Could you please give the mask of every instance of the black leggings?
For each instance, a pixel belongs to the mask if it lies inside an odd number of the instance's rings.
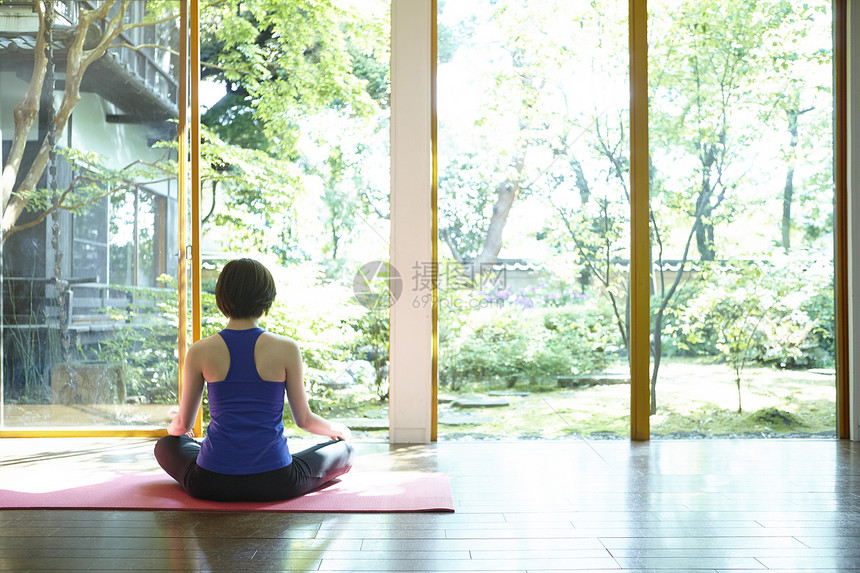
[[[239,475],[223,474],[209,471],[198,466],[196,460],[200,450],[200,443],[187,436],[164,436],[155,444],[155,456],[160,466],[194,498],[218,501],[248,501],[253,502],[285,500],[303,495],[348,472],[352,466],[353,448],[345,441],[331,441],[317,445],[292,455],[293,461],[286,467],[262,473]]]

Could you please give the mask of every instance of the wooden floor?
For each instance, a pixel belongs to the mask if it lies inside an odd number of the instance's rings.
[[[860,571],[860,443],[817,440],[708,440],[631,443],[625,441],[509,442],[441,443],[429,446],[394,447],[379,443],[357,443],[360,456],[355,469],[438,470],[449,473],[457,512],[453,514],[308,514],[26,510],[0,511],[0,569],[14,572],[90,570],[128,571],[540,571],[607,570],[640,571]],[[37,488],[48,483],[81,484],[121,467],[130,471],[153,468],[152,441],[137,439],[114,440],[0,439],[0,489]]]

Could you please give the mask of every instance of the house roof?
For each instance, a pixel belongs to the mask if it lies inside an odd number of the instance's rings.
[[[85,93],[95,93],[119,108],[123,113],[108,117],[108,121],[116,123],[144,123],[164,121],[178,117],[178,83],[155,62],[143,53],[126,49],[109,51],[86,70],[81,85],[81,91]],[[11,33],[0,30],[0,58],[7,70],[16,64],[20,66],[19,74],[27,78],[31,72],[36,36],[32,33]],[[70,26],[62,26],[55,30],[53,45],[56,79],[55,89],[63,90],[68,48],[72,38]]]

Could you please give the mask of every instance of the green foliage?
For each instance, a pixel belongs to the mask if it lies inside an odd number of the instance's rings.
[[[660,421],[656,423],[652,419],[652,438],[665,437],[686,439],[707,437],[720,438],[767,438],[812,436],[816,435],[830,437],[835,435],[832,402],[804,399],[797,403],[785,404],[774,399],[774,405],[752,411],[742,413],[729,409],[718,408],[711,404],[692,409],[677,410],[669,407],[660,416]]]
[[[834,341],[832,266],[808,257],[802,264],[775,254],[769,261],[731,266],[713,266],[701,279],[704,287],[682,307],[672,311],[679,324],[677,331],[679,347],[689,349],[695,346],[716,353],[733,368],[738,389],[738,411],[741,409],[741,385],[744,369],[753,364],[774,365],[783,368],[832,367],[834,362]]]
[[[387,160],[386,142],[389,74],[388,17],[389,3],[382,0],[353,5],[330,1],[288,0],[229,0],[208,5],[202,13],[202,53],[205,79],[224,86],[226,94],[204,114],[204,203],[212,206],[203,231],[217,236],[223,250],[237,252],[247,249],[276,256],[281,263],[327,259],[328,276],[335,277],[354,262],[342,252],[363,235],[353,232],[363,221],[373,228],[384,217],[388,174],[373,173],[378,162]]]
[[[615,333],[606,314],[586,303],[558,308],[515,310],[508,307],[489,307],[470,313],[457,334],[440,340],[440,377],[454,391],[467,384],[481,383],[490,385],[505,384],[512,386],[518,381],[541,385],[554,384],[557,376],[589,372],[602,367],[605,348],[614,340]]]
[[[130,305],[126,308],[111,308],[116,327],[109,336],[100,341],[90,358],[102,362],[122,365],[127,397],[145,403],[178,404],[177,382],[178,378],[178,301],[176,295],[176,280],[167,275],[159,277],[160,288],[136,288],[117,285],[113,289],[118,292],[125,292],[130,299]]]
[[[439,157],[439,232],[454,259],[466,262],[482,251],[497,197],[506,189],[516,189],[516,199],[511,209],[512,218],[527,208],[520,204],[531,197],[545,204],[575,195],[577,176],[584,174],[577,158],[585,163],[585,178],[602,194],[621,195],[616,184],[607,184],[608,166],[594,159],[594,151],[601,147],[593,127],[600,122],[604,131],[624,131],[622,119],[616,127],[618,107],[610,85],[622,88],[627,64],[618,57],[623,38],[617,36],[623,17],[612,2],[595,1],[586,3],[555,0],[541,3],[503,2],[475,2],[465,11],[460,3],[439,4],[440,61],[446,71],[439,78],[469,76],[468,86],[444,85],[442,93],[462,92],[462,99],[473,99],[477,105],[463,101],[449,120],[457,124],[448,126],[440,113],[440,134],[448,132]],[[590,90],[578,89],[587,84]]]
[[[652,206],[664,237],[668,228],[687,225],[682,214],[703,219],[696,233],[696,246],[702,258],[714,260],[716,254],[728,255],[729,245],[730,226],[751,211],[750,206],[766,206],[775,180],[785,181],[785,169],[793,168],[792,157],[799,156],[823,173],[829,169],[830,136],[826,127],[831,121],[827,89],[831,80],[830,62],[822,54],[821,22],[812,23],[813,14],[825,9],[823,3],[796,3],[779,0],[738,1],[694,1],[658,8],[648,22],[655,41],[648,52],[652,67],[649,77],[650,115],[649,135],[652,153]],[[795,189],[796,216],[807,221],[814,216],[817,226],[825,221],[813,214],[826,196],[825,186],[813,176]],[[788,145],[785,113],[807,109],[816,111],[805,116],[799,131],[800,144],[797,150]]]
[[[294,339],[299,344],[304,362],[306,383],[312,388],[322,379],[330,376],[333,362],[347,357],[354,344],[355,331],[350,325],[361,313],[361,307],[352,303],[352,291],[346,287],[327,281],[321,268],[313,264],[292,265],[288,267],[267,264],[276,281],[278,295],[273,307],[261,321],[261,327],[271,331]]]
[[[752,362],[786,368],[832,367],[834,362],[834,329],[832,265],[809,259],[802,265],[775,254],[770,261],[727,268],[716,268],[702,277],[698,292],[672,312],[679,326],[673,331],[679,348],[703,354],[717,354],[741,370]]]
[[[240,137],[256,129],[233,131],[230,126],[239,118],[244,118],[244,127],[261,128],[272,151],[292,157],[301,131],[299,121],[301,115],[315,113],[327,107],[337,107],[348,113],[366,114],[374,105],[371,93],[379,100],[384,92],[380,69],[367,60],[386,61],[387,54],[381,43],[382,33],[387,16],[381,3],[374,9],[365,11],[343,8],[330,1],[229,0],[209,5],[202,15],[202,51],[209,66],[206,76],[227,86],[237,97],[231,97],[231,103],[214,110],[207,118],[223,137],[233,134]]]
[[[295,199],[303,185],[299,168],[292,162],[272,155],[266,151],[242,147],[222,140],[211,130],[203,128],[202,158],[203,202],[211,206],[213,217],[204,225],[230,231],[218,234],[224,249],[239,252],[248,249],[277,256],[281,262],[306,259],[297,237],[297,222],[299,218],[295,208]]]
[[[351,322],[356,333],[354,355],[356,359],[365,360],[371,364],[374,374],[373,388],[377,398],[381,401],[387,400],[389,395],[389,341],[390,337],[389,308],[380,304],[379,308],[368,309]]]
[[[451,255],[454,259],[463,260],[475,257],[481,250],[492,210],[494,198],[492,190],[498,176],[497,172],[487,173],[483,157],[476,157],[474,153],[462,155],[452,160],[445,168],[440,170],[439,191],[445,199],[439,202],[439,222],[440,236],[447,243]]]
[[[97,153],[72,148],[60,147],[56,149],[57,163],[72,166],[74,176],[64,189],[38,188],[21,194],[27,200],[26,211],[33,213],[39,213],[43,215],[53,209],[61,209],[77,214],[85,212],[89,207],[103,199],[137,187],[154,184],[176,178],[176,161],[169,159],[169,145],[157,145],[165,149],[163,156],[150,163],[137,160],[119,168],[112,168],[104,156]]]

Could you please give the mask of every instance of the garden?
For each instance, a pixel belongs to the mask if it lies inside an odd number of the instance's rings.
[[[405,282],[427,285],[426,301],[438,308],[438,439],[627,439],[630,391],[628,371],[631,200],[627,1],[438,1],[436,259],[398,270]],[[833,241],[833,73],[830,2],[721,0],[649,1],[649,211],[650,257],[651,319],[650,427],[654,438],[835,436],[835,355]],[[225,324],[214,304],[214,281],[223,263],[237,255],[260,258],[274,273],[280,296],[261,326],[299,340],[313,410],[351,425],[360,439],[387,438],[389,304],[422,304],[387,293],[368,299],[366,279],[389,259],[390,2],[384,1],[229,0],[207,4],[201,10],[202,336],[214,334]],[[4,394],[7,418],[19,407],[44,406],[53,400],[39,356],[121,366],[122,402],[93,414],[105,425],[159,424],[176,397],[179,278],[169,271],[147,286],[121,284],[116,272],[102,286],[124,303],[99,310],[111,333],[72,348],[69,336],[21,341],[25,391]],[[155,237],[138,232],[146,257],[115,236],[140,227],[142,214],[156,230],[163,212],[126,193],[131,178],[176,177],[176,158],[129,170],[93,169],[91,178],[68,190],[70,216],[79,226],[106,216],[104,246],[109,266],[156,265]],[[22,221],[62,209],[57,189],[23,189]],[[146,18],[167,27],[177,13],[175,2],[149,2]],[[107,163],[89,150],[63,150],[70,165]],[[174,141],[152,142],[152,148],[176,152]]]

